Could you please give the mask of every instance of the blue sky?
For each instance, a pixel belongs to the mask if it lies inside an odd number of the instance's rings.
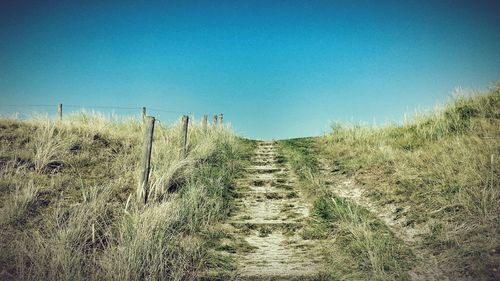
[[[500,1],[79,1],[4,1],[0,2],[0,113],[8,114],[13,111],[52,110],[56,108],[13,107],[9,105],[58,104],[139,107],[143,106],[192,113],[198,118],[205,112],[210,114],[222,112],[239,134],[253,138],[282,138],[318,135],[328,130],[331,121],[377,122],[400,121],[405,113],[412,113],[415,108],[426,108],[445,101],[457,87],[484,89],[500,77]],[[166,123],[176,119],[179,113],[152,112]],[[135,110],[114,110],[120,114],[135,114]]]

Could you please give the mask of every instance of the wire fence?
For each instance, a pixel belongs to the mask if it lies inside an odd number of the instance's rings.
[[[39,114],[56,117],[60,114],[57,107],[61,106],[64,113],[75,113],[89,110],[92,111],[97,111],[102,110],[104,114],[116,115],[125,117],[136,116],[141,117],[145,107],[125,106],[90,105],[64,104],[0,104],[0,116],[5,116],[14,117],[18,119],[28,119]],[[147,115],[152,115],[159,123],[166,124],[177,121],[183,115],[187,115],[193,118],[197,116],[202,116],[208,113],[190,112],[157,108],[146,107],[146,111]]]

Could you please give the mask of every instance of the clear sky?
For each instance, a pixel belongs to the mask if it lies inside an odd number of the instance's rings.
[[[500,77],[500,1],[270,1],[45,1],[1,0],[0,5],[0,113],[10,113],[14,110],[28,111],[35,108],[16,109],[9,105],[42,104],[62,104],[134,107],[144,106],[193,113],[199,118],[204,112],[212,114],[222,112],[238,133],[251,138],[282,138],[317,135],[328,130],[331,121],[377,122],[398,121],[416,108],[426,108],[445,101],[457,86],[483,90]],[[151,112],[166,122],[178,117],[177,113]],[[138,111],[114,110],[120,114],[132,114]]]

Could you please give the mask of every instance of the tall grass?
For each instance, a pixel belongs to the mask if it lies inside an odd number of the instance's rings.
[[[5,158],[14,163],[20,154],[29,163],[34,163],[34,169],[27,167],[15,169],[12,163],[9,173],[1,173],[5,185],[22,184],[35,180],[40,187],[35,194],[44,195],[19,197],[18,212],[25,222],[17,226],[10,223],[4,229],[10,235],[1,236],[3,245],[13,245],[4,249],[7,254],[3,259],[15,258],[17,262],[13,268],[4,268],[17,280],[185,280],[194,278],[211,263],[207,246],[214,235],[209,234],[214,224],[226,217],[231,207],[231,182],[239,170],[244,151],[242,146],[229,127],[210,127],[205,132],[197,122],[190,123],[188,152],[185,158],[181,156],[181,125],[177,123],[171,126],[157,125],[154,134],[150,179],[152,196],[146,205],[137,202],[134,193],[139,173],[139,164],[143,132],[142,123],[134,119],[126,119],[89,112],[83,112],[67,116],[60,122],[38,117],[25,122],[3,121],[15,140],[5,144],[9,148]],[[33,200],[36,206],[29,215],[20,211]],[[49,169],[51,161],[63,163],[57,170]],[[8,187],[6,195],[0,198],[9,202],[12,188]],[[9,203],[3,203],[2,210],[14,210]]]
[[[15,189],[5,200],[4,212],[0,218],[0,225],[3,225],[13,223],[17,220],[23,218],[27,213],[31,205],[37,198],[39,191],[39,189],[32,180],[31,182],[20,183],[16,184]]]
[[[56,161],[61,159],[61,154],[69,144],[71,140],[56,134],[57,127],[56,123],[49,119],[43,119],[41,118],[37,120],[37,128],[34,133],[30,143],[34,152],[33,161],[35,170],[40,173],[52,161]]]
[[[442,267],[452,276],[484,279],[493,276],[494,263],[489,256],[491,251],[499,242],[500,209],[498,203],[500,199],[500,171],[497,159],[500,153],[500,84],[496,83],[486,94],[458,95],[448,104],[439,110],[418,116],[402,125],[391,125],[376,128],[335,124],[333,132],[324,138],[323,150],[338,175],[351,177],[381,204],[389,202],[408,209],[403,215],[407,216],[408,224],[424,230],[423,246],[437,256]]]
[[[409,278],[407,272],[411,267],[414,257],[412,251],[397,238],[382,221],[367,210],[344,198],[340,197],[331,191],[325,183],[328,179],[321,172],[319,156],[321,152],[318,148],[318,140],[314,138],[287,140],[280,142],[282,150],[287,156],[291,165],[298,174],[301,181],[301,185],[313,203],[313,217],[301,234],[306,239],[323,239],[325,254],[328,265],[325,270],[332,280],[405,280]]]
[[[334,236],[336,249],[329,252],[328,257],[332,266],[329,270],[335,279],[360,280],[408,280],[407,272],[411,267],[411,262],[414,257],[410,250],[397,240],[385,225],[366,210],[330,192],[325,192],[314,202],[315,212],[325,221],[329,223],[329,227]]]
[[[18,277],[22,280],[38,280],[42,279],[53,280],[79,280],[87,278],[95,268],[95,260],[98,250],[104,248],[109,239],[106,234],[109,225],[112,221],[115,208],[114,204],[109,203],[112,190],[105,188],[90,188],[83,197],[81,202],[69,207],[58,207],[53,214],[53,217],[44,219],[45,224],[42,229],[23,233],[21,239],[17,240]]]

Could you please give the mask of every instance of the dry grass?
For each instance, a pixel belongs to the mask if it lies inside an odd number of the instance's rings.
[[[230,213],[232,200],[231,181],[239,174],[241,162],[246,156],[245,143],[235,137],[229,127],[203,130],[199,124],[190,124],[188,156],[182,158],[180,123],[167,127],[157,124],[155,131],[150,179],[152,197],[147,205],[138,204],[134,195],[137,184],[143,132],[142,123],[134,118],[126,119],[94,113],[84,112],[66,117],[61,123],[40,116],[25,122],[9,119],[0,120],[0,279],[35,280],[189,280],[210,267],[232,270],[231,261],[215,255],[209,249],[215,240],[227,235],[215,226]],[[332,266],[328,269],[333,280],[402,280],[410,278],[414,266],[430,271],[413,253],[425,254],[424,258],[433,259],[451,279],[494,280],[499,279],[500,219],[500,84],[496,83],[488,93],[457,97],[443,108],[418,116],[404,124],[373,128],[355,125],[335,125],[331,134],[321,138],[281,141],[282,148],[314,204],[315,218],[302,234],[312,239],[320,237],[332,241],[325,249]],[[357,205],[330,192],[319,172],[319,157],[325,158],[338,182],[350,178],[376,206],[394,205],[406,223],[405,227],[419,229],[416,241],[405,241],[396,237],[372,210]]]
[[[38,117],[22,122],[11,119],[1,119],[0,192],[1,223],[0,246],[0,279],[37,280],[181,280],[192,279],[209,265],[213,265],[207,245],[216,235],[210,234],[214,224],[226,217],[231,208],[231,182],[238,172],[245,151],[243,145],[233,134],[229,126],[212,128],[205,132],[198,123],[190,123],[188,153],[186,159],[180,156],[180,123],[167,127],[157,124],[154,136],[150,179],[152,195],[147,205],[139,204],[133,194],[137,185],[143,130],[142,123],[132,118],[124,119],[92,112],[83,112],[65,117],[62,123],[43,117]]]
[[[355,280],[405,280],[409,278],[407,272],[411,267],[414,257],[410,249],[394,236],[385,225],[366,210],[347,200],[340,198],[329,192],[325,192],[315,203],[316,213],[326,221],[330,222],[330,230],[335,242],[333,250],[328,252],[328,256],[331,266],[330,271],[334,279]],[[338,263],[341,259],[344,263]]]
[[[325,269],[331,280],[408,280],[409,277],[407,273],[415,259],[412,251],[397,238],[393,234],[386,225],[367,210],[331,192],[325,183],[326,179],[320,172],[317,143],[317,139],[310,138],[283,141],[280,146],[301,179],[301,184],[313,202],[314,208],[314,216],[302,233],[304,239],[325,239],[325,257],[328,265]]]
[[[315,214],[320,218],[307,227],[303,235],[311,239],[328,237],[333,241],[326,253],[331,262],[330,273],[333,280],[402,280],[410,278],[418,280],[438,280],[445,278],[464,280],[499,280],[500,218],[500,128],[500,84],[496,83],[487,93],[458,94],[445,106],[430,112],[419,114],[401,125],[389,125],[382,127],[370,127],[358,125],[334,124],[331,133],[319,138],[298,139],[281,142],[282,149],[296,171],[315,206]],[[327,186],[321,172],[320,161],[326,161],[330,177],[337,188],[342,188],[342,182],[353,182],[355,186],[345,187],[359,189],[371,204],[358,205],[348,199],[341,198]],[[401,224],[386,226],[383,221],[389,217],[400,220]],[[394,213],[377,213],[388,205],[393,206]],[[416,236],[406,240],[399,233],[410,233]]]
[[[37,198],[39,190],[34,183],[35,182],[29,181],[31,182],[17,184],[13,193],[9,195],[5,202],[4,212],[0,218],[0,225],[3,225],[13,223],[20,219],[24,217],[29,210],[30,206]]]
[[[498,158],[500,154],[500,84],[497,83],[487,94],[458,95],[446,106],[431,113],[423,114],[400,126],[392,125],[379,128],[356,126],[335,125],[332,133],[321,140],[322,152],[326,155],[339,178],[351,178],[369,194],[374,201],[381,205],[391,203],[405,210],[403,214],[407,219],[408,227],[414,227],[423,230],[424,234],[419,238],[422,243],[418,246],[435,255],[442,268],[450,277],[480,280],[498,278],[498,258],[494,252],[500,246],[499,231],[500,172]]]

